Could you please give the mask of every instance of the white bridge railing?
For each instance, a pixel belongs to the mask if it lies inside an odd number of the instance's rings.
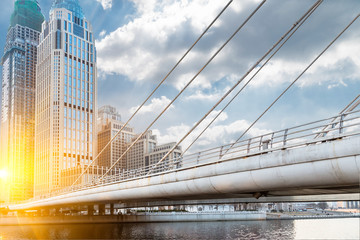
[[[248,157],[250,156],[288,149],[308,146],[312,144],[319,144],[337,139],[356,135],[360,135],[360,111],[352,111],[352,112],[325,119],[270,133],[240,141],[236,143],[226,145],[187,155],[180,158],[167,160],[158,165],[151,165],[146,167],[133,170],[126,170],[114,172],[110,175],[103,178],[95,178],[88,182],[65,188],[47,195],[34,199],[29,200],[32,201],[42,199],[69,193],[108,185],[155,175],[159,175],[174,171],[179,171],[201,165],[230,160],[234,158]]]

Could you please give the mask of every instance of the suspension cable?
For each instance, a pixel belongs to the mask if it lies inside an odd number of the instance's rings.
[[[177,147],[182,143],[182,141],[186,139],[196,127],[198,127],[201,122],[223,101],[243,80],[245,78],[259,65],[261,61],[267,57],[284,39],[288,34],[292,32],[295,27],[311,12],[322,0],[318,0],[297,22],[280,38],[278,42],[269,49],[248,71],[231,89],[227,91],[227,92],[198,122],[188,131],[182,139],[173,146],[161,160],[156,163],[148,173],[147,175],[151,174],[152,170],[159,164],[167,158],[175,149]]]
[[[244,89],[257,75],[267,64],[278,52],[287,42],[297,31],[315,11],[321,4],[324,1],[319,1],[321,2],[317,2],[317,4],[306,17],[306,18],[302,20],[298,26],[296,28],[276,50],[256,72],[244,85],[232,98],[222,109],[212,120],[203,130],[196,138],[186,149],[182,154],[181,157],[185,155],[185,154],[193,145],[202,135],[214,122],[226,109],[237,97]]]
[[[230,5],[233,1],[234,0],[230,0],[227,4],[222,10],[210,24],[198,38],[193,44],[180,59],[174,66],[167,74],[157,86],[146,99],[137,109],[128,120],[120,129],[114,136],[97,155],[94,159],[88,166],[80,175],[71,186],[73,186],[88,170],[95,162],[99,157],[115,140],[122,131],[135,116],[146,103],[154,94],[164,82],[172,73],[178,66],[188,54],[202,38],[208,31],[218,19],[225,11]]]
[[[360,14],[359,14],[342,30],[318,56],[313,60],[297,78],[288,86],[272,104],[255,120],[239,138],[232,144],[230,146],[222,156],[226,155],[231,148],[253,127],[267,112],[294,84],[298,81],[313,64],[330,48],[354,22],[359,18]]]
[[[103,175],[100,179],[100,182],[111,170],[129,151],[139,140],[142,136],[143,137],[146,133],[153,125],[166,111],[177,99],[187,88],[200,74],[212,61],[223,49],[236,35],[243,27],[252,17],[264,4],[267,0],[263,0],[257,7],[249,16],[236,30],[228,39],[212,56],[207,62],[195,75],[183,88],[176,96],[165,108],[155,119],[147,128],[127,149],[119,158]]]

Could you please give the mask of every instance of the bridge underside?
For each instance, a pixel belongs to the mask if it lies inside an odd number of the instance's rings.
[[[120,203],[126,206],[168,205],[213,202],[211,203],[230,202],[270,202],[293,201],[317,201],[360,200],[360,136],[355,137],[324,141],[316,144],[310,143],[305,147],[263,152],[252,156],[230,158],[186,168],[179,169],[164,173],[91,188],[11,207],[15,209],[25,209],[45,207],[103,203]]]

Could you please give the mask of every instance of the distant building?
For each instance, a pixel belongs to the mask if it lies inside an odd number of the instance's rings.
[[[145,167],[156,164],[157,163],[174,147],[176,143],[174,142],[175,143],[170,143],[157,146],[156,147],[152,149],[152,151],[145,155]],[[157,171],[166,170],[169,168],[174,169],[172,168],[177,168],[181,167],[180,157],[182,154],[182,150],[180,146],[179,146],[174,149],[174,150],[167,158],[163,160],[163,162],[159,164],[159,170]]]
[[[153,135],[151,130],[141,137],[137,143],[131,148],[127,155],[127,168],[129,169],[133,169],[144,168],[145,166],[145,156],[148,156],[155,148],[157,144],[157,139],[156,135]],[[138,135],[134,137],[132,141],[136,141],[134,140],[140,135]]]
[[[121,117],[114,107],[108,106],[104,106],[99,109],[98,114],[98,154],[104,149],[104,150],[100,155],[97,161],[97,165],[107,167],[111,167],[122,155],[126,150],[128,146],[131,141],[135,136],[134,129],[129,126],[124,127],[120,134],[116,138],[105,150],[104,148],[110,141],[120,130],[123,126],[125,124],[121,122]],[[120,169],[127,169],[127,156],[125,155],[115,166],[115,168]]]
[[[33,197],[34,169],[35,101],[36,70],[37,56],[37,49],[41,27],[44,18],[37,0],[16,0],[14,4],[14,10],[11,16],[10,24],[6,38],[6,43],[1,61],[3,69],[2,74],[1,131],[0,140],[0,169],[4,168],[9,170],[9,179],[6,185],[12,187],[5,189],[0,188],[1,196],[7,199],[0,199],[0,201],[13,202],[26,200]]]
[[[35,168],[35,195],[38,196],[56,191],[62,186],[61,179],[61,171],[83,165],[89,165],[96,154],[96,81],[97,77],[95,41],[90,23],[85,17],[78,0],[54,0],[50,13],[49,21],[43,22],[38,49],[37,82],[36,91],[36,139]]]
[[[129,126],[124,127],[120,134],[116,138],[106,149],[105,147],[114,137],[124,125],[121,121],[121,116],[117,111],[115,107],[109,106],[103,106],[98,111],[98,117],[97,121],[98,131],[98,153],[103,151],[100,155],[96,164],[105,167],[110,167],[114,165],[140,135],[135,133],[133,128]],[[116,171],[129,170],[133,170],[150,166],[159,162],[176,143],[170,143],[161,145],[157,145],[157,136],[153,134],[151,130],[149,130],[137,141],[114,167]],[[160,165],[172,168],[176,168],[182,166],[178,160],[182,153],[181,147],[177,147]]]

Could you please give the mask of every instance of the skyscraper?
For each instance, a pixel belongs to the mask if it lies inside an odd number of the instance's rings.
[[[91,25],[84,15],[78,0],[55,0],[50,11],[49,21],[43,23],[38,50],[36,114],[36,143],[35,166],[35,196],[49,193],[58,189],[61,185],[61,171],[78,166],[89,164],[95,155],[96,139],[95,129],[96,111],[96,53]]]
[[[3,67],[2,80],[2,100],[1,109],[2,113],[1,122],[0,155],[0,167],[7,168],[9,175],[9,179],[7,183],[7,189],[0,189],[5,200],[12,202],[28,199],[33,196],[34,168],[34,155],[35,113],[35,85],[37,53],[37,46],[39,42],[39,36],[41,29],[41,25],[44,20],[39,4],[36,0],[16,0],[14,6],[14,10],[11,16],[10,25],[8,30],[4,52],[1,62]]]

